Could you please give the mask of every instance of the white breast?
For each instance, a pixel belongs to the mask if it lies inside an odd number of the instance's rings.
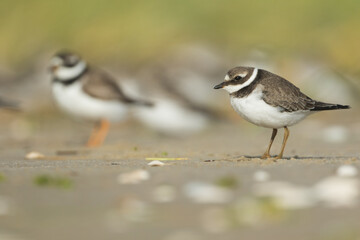
[[[114,122],[119,121],[126,117],[127,110],[127,106],[119,101],[111,100],[102,100],[94,98],[90,96],[83,92],[81,82],[76,82],[70,85],[65,85],[54,81],[52,90],[54,97],[57,103],[61,109],[73,116],[77,118],[92,120],[96,121],[102,119],[106,119]]]
[[[290,126],[296,124],[310,114],[310,111],[284,112],[280,112],[281,109],[267,104],[267,103],[262,100],[262,89],[259,85],[252,93],[246,97],[238,98],[231,96],[231,104],[235,110],[240,115],[245,119],[250,122],[256,125],[269,128],[281,128],[285,126]]]

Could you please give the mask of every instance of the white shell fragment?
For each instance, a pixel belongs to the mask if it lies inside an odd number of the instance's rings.
[[[301,209],[311,207],[315,205],[316,201],[313,196],[311,189],[304,187],[295,185],[288,182],[273,181],[273,182],[260,183],[255,185],[253,189],[254,194],[259,197],[269,197],[273,199],[278,206],[284,209]]]
[[[152,161],[146,165],[153,167],[163,166],[166,164],[160,161],[156,160],[154,161]]]
[[[360,194],[359,193],[360,185],[358,179],[339,177],[329,177],[324,179],[317,183],[314,187],[314,193],[318,200],[326,205],[330,207],[349,207],[353,206],[358,202]]]
[[[33,152],[28,152],[30,153],[26,154],[25,158],[30,160],[35,159],[43,159],[45,156],[41,153],[35,151],[31,151]]]
[[[120,174],[117,178],[118,183],[123,184],[137,184],[143,181],[149,180],[150,179],[150,175],[148,171],[140,169],[139,170],[135,170],[131,172],[125,173]]]
[[[200,182],[191,182],[187,184],[186,184],[184,188],[184,192],[186,196],[193,200],[194,202],[201,203],[225,203],[230,201],[233,197],[233,192],[230,190],[226,188],[216,186],[211,184]]]
[[[259,170],[255,172],[253,176],[253,179],[258,182],[264,182],[269,180],[270,178],[270,174],[267,172],[263,170]]]
[[[336,172],[337,176],[342,177],[354,177],[358,175],[358,170],[355,166],[351,165],[343,165],[339,167]]]

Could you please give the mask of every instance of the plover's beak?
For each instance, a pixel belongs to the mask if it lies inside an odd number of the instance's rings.
[[[214,89],[220,89],[224,87],[225,82],[223,82],[219,84],[215,86],[214,85]]]

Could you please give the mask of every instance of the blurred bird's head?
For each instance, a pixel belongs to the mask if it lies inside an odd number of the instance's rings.
[[[78,55],[69,51],[61,51],[54,55],[54,56],[50,61],[49,69],[54,79],[58,81],[68,81],[69,79],[73,79],[78,77],[84,73],[87,67],[87,65],[85,61],[81,59]]]
[[[215,86],[214,89],[222,89],[222,88],[229,92],[230,94],[238,91],[243,88],[248,86],[249,85],[254,81],[257,76],[258,70],[257,68],[249,67],[235,67],[228,71],[223,82]]]

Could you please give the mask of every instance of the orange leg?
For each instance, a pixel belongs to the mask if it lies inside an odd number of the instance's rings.
[[[89,147],[97,147],[102,145],[107,135],[109,130],[110,124],[108,120],[102,119],[99,125],[94,127],[94,128],[88,141],[86,146]]]
[[[270,155],[270,150],[273,142],[277,134],[277,129],[274,128],[272,134],[270,141],[270,142],[266,151],[262,156],[261,159],[264,159],[272,157]]]
[[[283,158],[283,154],[286,144],[289,134],[289,131],[287,127],[285,125],[284,130],[284,137],[282,146],[280,154],[275,158],[277,159],[281,159]]]

